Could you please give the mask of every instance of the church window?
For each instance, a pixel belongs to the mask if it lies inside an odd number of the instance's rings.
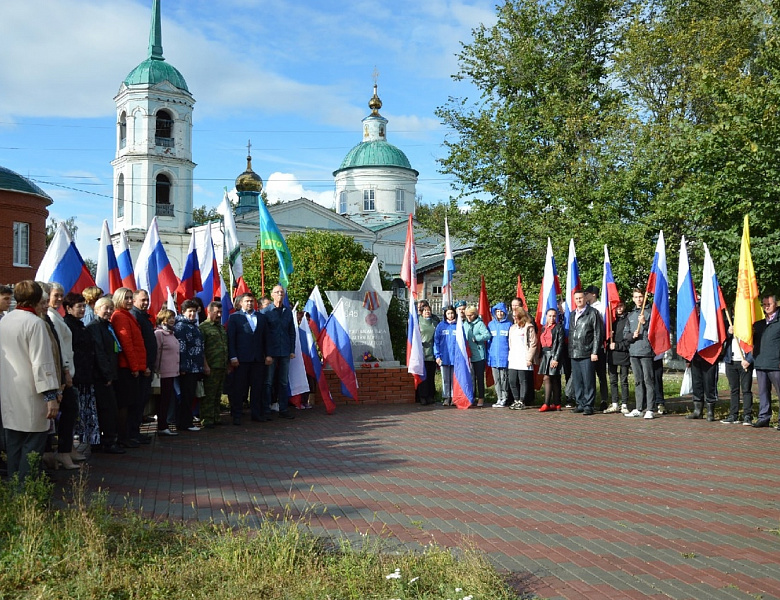
[[[339,195],[339,199],[338,214],[346,214],[347,210],[347,191],[341,191]]]
[[[405,201],[405,192],[402,188],[398,188],[395,193],[396,207],[396,212],[406,212]]]
[[[117,186],[117,218],[123,218],[124,214],[124,197],[125,193],[124,186],[124,175],[120,174],[118,179]]]
[[[29,232],[30,224],[22,222],[13,222],[13,266],[29,266]]]
[[[171,115],[168,111],[162,110],[156,114],[155,144],[156,146],[169,147],[174,147],[173,128],[173,120]]]
[[[163,174],[159,174],[156,178],[156,209],[155,214],[158,216],[174,216],[174,208],[170,201],[171,197],[171,183],[169,178]]]
[[[363,211],[375,211],[375,189],[367,189],[363,191]]]
[[[120,149],[125,148],[127,143],[127,120],[126,113],[123,111],[121,114],[119,124],[119,141]]]

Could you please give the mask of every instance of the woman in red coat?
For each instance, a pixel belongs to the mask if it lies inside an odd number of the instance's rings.
[[[111,318],[111,324],[121,347],[118,357],[118,378],[115,388],[118,412],[118,425],[119,445],[128,448],[137,448],[142,443],[150,443],[148,438],[141,439],[138,432],[134,432],[128,420],[128,414],[138,414],[138,405],[141,401],[140,374],[144,373],[148,376],[146,361],[146,352],[140,326],[131,311],[134,292],[128,288],[123,287],[116,290],[113,296],[115,310]]]

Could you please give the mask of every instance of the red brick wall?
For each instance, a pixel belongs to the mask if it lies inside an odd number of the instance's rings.
[[[358,391],[360,402],[368,404],[402,404],[415,402],[415,392],[413,376],[408,373],[406,366],[395,368],[356,368],[359,387]],[[334,371],[326,368],[325,373],[334,402],[338,404],[355,402],[345,397],[341,392],[341,385]],[[317,404],[322,404],[318,392],[316,400]]]
[[[49,201],[42,197],[22,193],[0,190],[0,284],[10,284],[27,279],[33,279],[42,260],[45,252],[45,225],[49,214],[47,208]],[[13,222],[25,222],[30,224],[29,267],[13,267]]]

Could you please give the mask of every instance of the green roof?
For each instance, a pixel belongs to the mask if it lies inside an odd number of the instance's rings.
[[[0,190],[4,190],[25,193],[35,195],[46,199],[52,202],[52,198],[39,187],[28,179],[4,167],[0,167]]]
[[[127,85],[154,85],[167,80],[175,87],[184,91],[189,92],[185,79],[177,69],[160,58],[150,57],[145,60],[132,70],[123,82]]]
[[[334,175],[340,171],[346,169],[359,167],[378,166],[385,166],[398,167],[413,170],[409,161],[405,154],[398,148],[383,140],[375,140],[371,141],[362,142],[351,149],[345,157],[338,170],[334,171]]]

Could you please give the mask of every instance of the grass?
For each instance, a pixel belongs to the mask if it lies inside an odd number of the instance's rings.
[[[387,538],[360,536],[361,542],[323,540],[308,532],[305,521],[269,515],[257,526],[249,528],[240,517],[236,526],[213,523],[174,524],[146,519],[137,509],[109,510],[104,492],[89,493],[85,474],[73,482],[70,498],[57,508],[50,502],[53,486],[42,476],[29,478],[21,490],[17,482],[0,482],[0,599],[52,599],[67,598],[113,600],[184,598],[211,600],[261,598],[265,600],[340,599],[473,599],[507,600],[520,598],[478,551],[470,548],[454,551],[431,545],[420,552],[390,552]]]

